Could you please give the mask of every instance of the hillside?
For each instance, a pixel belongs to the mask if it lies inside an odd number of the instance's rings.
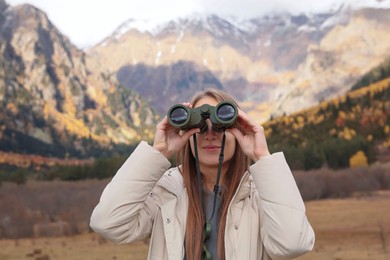
[[[95,66],[93,73],[86,63],[86,54],[75,47],[48,19],[45,13],[30,5],[8,7],[3,2],[0,6],[0,20],[2,25],[0,29],[0,143],[1,151],[23,154],[36,154],[63,158],[100,156],[115,153],[141,138],[150,138],[149,128],[156,122],[156,116],[146,101],[133,91],[126,89],[104,70]]]
[[[376,161],[390,161],[389,149],[390,145],[390,76],[350,92],[343,96],[322,102],[318,105],[291,115],[278,117],[264,124],[271,150],[284,150],[292,167],[296,169],[307,169],[319,168],[326,165],[334,169],[348,167],[363,166]]]
[[[364,75],[363,77],[352,86],[351,90],[355,90],[366,86],[374,82],[376,82],[386,78],[390,77],[390,57],[387,58],[387,59],[378,66],[377,66]]]

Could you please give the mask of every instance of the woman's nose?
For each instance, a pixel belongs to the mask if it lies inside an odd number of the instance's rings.
[[[217,135],[216,136],[217,132],[214,129],[212,124],[210,120],[208,118],[206,121],[207,126],[207,130],[204,134],[206,139],[215,139]]]

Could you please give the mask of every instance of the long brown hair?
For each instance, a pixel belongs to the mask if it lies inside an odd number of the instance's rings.
[[[191,151],[189,141],[177,155],[177,163],[181,165],[181,172],[183,176],[184,184],[188,194],[188,209],[185,240],[186,256],[188,260],[200,260],[202,251],[202,230],[204,223],[204,213],[202,209],[202,205],[200,199],[196,170],[195,159]],[[235,193],[241,179],[246,170],[248,169],[250,160],[242,151],[236,140],[236,146],[234,155],[230,162],[230,166],[222,182],[224,187],[222,191],[222,198],[219,219],[219,224],[217,240],[217,252],[220,259],[225,259],[224,238],[227,212],[230,203]],[[209,97],[213,98],[219,102],[228,100],[237,104],[231,96],[221,90],[210,88],[197,94],[190,103],[194,105],[201,99],[205,97]]]

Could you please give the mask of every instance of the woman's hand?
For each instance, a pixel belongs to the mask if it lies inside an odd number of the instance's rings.
[[[199,128],[194,128],[187,131],[181,131],[177,128],[170,125],[166,115],[161,122],[157,125],[156,130],[153,147],[162,153],[166,158],[170,158],[173,154],[179,151],[186,143],[191,136],[195,133],[199,132]],[[191,107],[189,103],[182,103],[186,106]]]
[[[235,128],[227,129],[227,131],[234,135],[243,151],[250,159],[254,161],[258,161],[262,157],[270,155],[267,144],[265,136],[263,127],[257,123],[250,119],[248,115],[240,109],[238,109],[239,111],[237,122],[241,129]]]

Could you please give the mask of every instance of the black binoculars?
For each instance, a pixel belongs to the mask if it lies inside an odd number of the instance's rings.
[[[233,102],[226,101],[218,103],[216,107],[206,104],[196,108],[190,108],[181,104],[177,104],[171,107],[168,112],[167,115],[169,123],[173,126],[181,129],[182,130],[187,130],[193,128],[200,128],[200,132],[202,133],[206,132],[208,128],[207,124],[205,120],[208,119],[211,121],[214,131],[218,132],[222,132],[227,128],[231,128],[236,122],[238,116],[238,112],[237,107]]]

